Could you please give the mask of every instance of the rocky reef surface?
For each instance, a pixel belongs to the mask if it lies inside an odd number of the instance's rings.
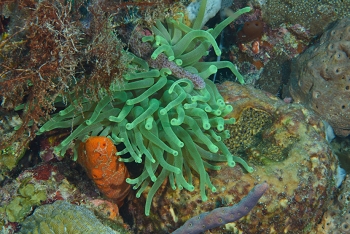
[[[133,212],[133,221],[137,228],[139,233],[169,233],[189,218],[202,212],[230,204],[237,203],[256,184],[266,180],[270,187],[259,201],[257,206],[245,217],[234,223],[212,230],[218,233],[230,233],[240,231],[246,233],[316,233],[316,224],[321,221],[323,215],[336,191],[335,184],[338,163],[338,159],[333,153],[325,137],[324,125],[321,119],[311,111],[299,104],[287,104],[268,93],[253,88],[249,86],[243,86],[232,83],[226,82],[218,86],[226,102],[231,104],[235,108],[231,115],[237,119],[237,123],[229,129],[232,135],[232,141],[227,143],[233,153],[239,153],[254,169],[254,173],[248,174],[237,164],[233,169],[222,163],[220,171],[208,171],[213,183],[217,187],[217,192],[209,194],[210,199],[204,203],[198,194],[185,191],[174,191],[165,184],[156,194],[153,202],[156,212],[148,218],[140,215],[145,198],[132,200],[128,205],[128,210],[141,209]],[[193,183],[198,183],[196,178]]]

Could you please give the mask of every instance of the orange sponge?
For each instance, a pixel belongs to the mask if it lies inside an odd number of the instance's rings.
[[[123,203],[124,198],[127,196],[130,190],[130,186],[125,179],[129,177],[129,173],[123,162],[119,162],[116,154],[117,150],[113,142],[109,138],[100,136],[92,136],[84,143],[80,144],[78,152],[79,154],[78,161],[85,169],[90,179],[94,181],[100,192],[113,201],[120,207]]]

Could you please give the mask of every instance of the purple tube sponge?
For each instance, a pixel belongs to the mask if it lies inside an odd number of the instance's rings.
[[[249,193],[247,196],[242,199],[239,203],[229,207],[223,207],[214,209],[210,212],[206,212],[192,218],[185,222],[185,224],[178,229],[173,232],[173,234],[195,234],[203,232],[209,229],[215,228],[224,224],[236,221],[249,213],[257,203],[258,201],[269,187],[265,181],[264,183],[256,185]]]

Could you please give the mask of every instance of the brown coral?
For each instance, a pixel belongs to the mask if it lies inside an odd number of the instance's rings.
[[[319,114],[326,120],[327,120],[334,129],[336,134],[344,137],[350,133],[350,104],[349,106],[350,95],[350,17],[342,20],[334,27],[326,32],[321,38],[320,42],[309,48],[306,52],[299,56],[292,66],[292,71],[289,90],[296,102],[300,102],[305,104]]]
[[[123,162],[119,162],[116,153],[117,151],[115,146],[109,138],[100,136],[89,137],[85,143],[81,143],[79,147],[79,153],[78,162],[85,168],[89,178],[93,180],[101,192],[101,193],[121,206],[125,197],[127,196],[130,190],[130,185],[125,182],[129,175],[128,171]]]

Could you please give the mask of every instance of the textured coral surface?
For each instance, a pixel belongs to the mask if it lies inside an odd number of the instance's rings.
[[[295,101],[305,104],[319,114],[330,123],[337,135],[344,136],[350,134],[350,104],[349,106],[350,95],[350,18],[345,18],[334,27],[329,30],[321,37],[320,42],[311,47],[304,53],[298,57],[292,66],[292,71],[289,90]]]
[[[255,171],[251,174],[247,173],[238,165],[233,168],[228,167],[225,163],[220,164],[221,171],[207,170],[213,183],[217,185],[217,192],[209,192],[210,199],[203,203],[198,193],[185,191],[174,191],[165,184],[161,187],[152,201],[156,211],[147,218],[141,215],[145,198],[135,199],[127,206],[133,215],[134,225],[138,233],[169,233],[195,215],[215,208],[234,204],[238,202],[257,184],[266,180],[270,187],[259,201],[257,205],[247,216],[232,224],[211,230],[214,233],[232,233],[232,231],[241,231],[245,233],[315,233],[315,225],[322,217],[323,212],[327,207],[334,192],[334,185],[333,178],[338,162],[325,139],[323,123],[318,117],[299,104],[287,104],[271,95],[248,86],[243,86],[226,82],[220,88],[222,94],[227,103],[233,104],[234,110],[231,116],[237,118],[237,124],[240,125],[240,117],[246,111],[251,112],[251,108],[259,111],[258,117],[271,119],[272,123],[264,120],[251,119],[261,123],[264,127],[253,129],[250,137],[256,138],[256,141],[248,142],[239,154],[253,166]],[[198,184],[198,179],[194,178],[193,184]]]
[[[311,30],[314,35],[321,33],[326,27],[330,23],[335,20],[340,19],[344,17],[349,16],[350,8],[350,2],[342,0],[307,0],[309,1],[301,0],[287,0],[283,1],[277,0],[261,1],[255,0],[255,2],[266,2],[266,4],[262,4],[264,20],[269,24],[275,27],[283,23],[300,24]]]
[[[96,217],[91,211],[84,207],[80,206],[73,205],[67,202],[61,201],[56,201],[55,203],[47,205],[42,206],[36,209],[33,215],[29,216],[22,224],[21,233],[29,234],[32,233],[73,233],[77,234],[96,233],[107,233],[111,234],[113,233],[117,234],[117,232],[108,227],[103,225]]]

